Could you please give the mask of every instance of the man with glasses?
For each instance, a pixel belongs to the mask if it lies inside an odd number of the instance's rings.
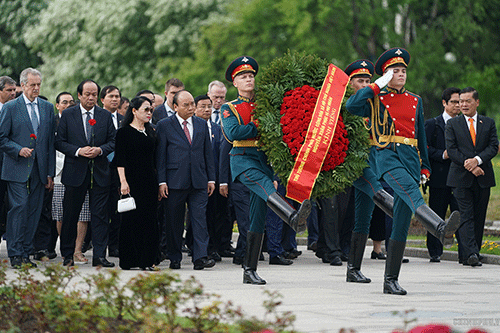
[[[476,113],[479,105],[478,91],[471,87],[460,90],[460,110],[463,114],[448,121],[445,132],[446,148],[451,164],[447,180],[447,186],[453,187],[453,194],[457,200],[461,218],[461,224],[457,232],[459,236],[459,262],[469,266],[481,266],[479,251],[481,250],[483,232],[491,187],[495,186],[495,178],[491,160],[498,153],[498,141],[494,119]]]
[[[443,113],[435,118],[429,119],[425,122],[425,128],[428,147],[428,155],[432,170],[432,174],[427,184],[429,188],[429,207],[444,220],[449,205],[452,212],[458,209],[456,200],[453,196],[451,189],[446,183],[451,162],[446,149],[445,136],[445,126],[450,119],[460,114],[459,98],[460,88],[451,87],[444,90],[442,96]],[[435,237],[431,233],[427,232],[427,246],[430,257],[430,262],[438,263],[443,253],[443,244]]]

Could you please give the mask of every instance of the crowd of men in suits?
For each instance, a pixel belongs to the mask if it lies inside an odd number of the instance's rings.
[[[30,256],[38,260],[55,258],[55,243],[59,234],[51,215],[52,191],[56,174],[56,150],[65,155],[64,164],[59,173],[64,186],[63,215],[60,228],[60,249],[64,265],[73,266],[77,238],[91,240],[93,247],[92,266],[114,267],[114,263],[107,260],[105,255],[118,256],[120,219],[116,212],[120,186],[116,171],[110,168],[114,149],[114,136],[129,102],[114,85],[101,88],[92,80],[83,80],[77,88],[77,104],[69,92],[61,92],[56,99],[57,115],[53,105],[39,96],[43,76],[36,69],[27,68],[20,75],[21,94],[15,99],[16,82],[8,77],[0,77],[0,158],[1,168],[0,203],[6,202],[7,215],[5,236],[11,267],[18,268],[24,265],[36,267]],[[231,181],[229,166],[229,151],[232,145],[222,136],[220,107],[226,102],[227,87],[220,81],[210,82],[207,94],[193,98],[178,78],[166,81],[164,102],[156,106],[154,93],[144,89],[137,93],[150,99],[154,107],[152,121],[157,133],[157,164],[159,195],[158,213],[160,224],[160,261],[169,256],[171,269],[181,268],[182,251],[190,251],[195,269],[210,268],[223,257],[232,257],[234,264],[241,265],[244,257],[246,236],[249,225],[249,191],[240,183]],[[482,237],[490,190],[495,183],[491,161],[499,149],[494,120],[477,113],[479,98],[476,89],[449,88],[442,93],[443,114],[426,121],[425,126],[433,175],[429,182],[429,206],[444,220],[448,206],[460,211],[462,220],[457,234],[460,262],[465,265],[480,266]],[[276,230],[273,223],[270,246],[277,249],[270,258],[271,264],[288,265],[300,254],[296,249],[295,234],[282,226]],[[429,233],[427,241],[431,262],[439,262],[444,248],[439,240]],[[78,227],[80,210],[88,193],[91,217],[88,232]],[[231,245],[233,222],[236,218],[240,234],[235,250]],[[184,239],[185,219],[188,227]],[[342,263],[336,258],[335,266]],[[103,107],[98,107],[99,98]]]

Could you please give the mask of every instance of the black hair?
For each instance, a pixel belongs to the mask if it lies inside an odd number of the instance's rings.
[[[152,105],[152,101],[148,98],[144,96],[138,96],[133,98],[130,102],[127,110],[125,114],[124,118],[122,122],[122,126],[130,125],[133,121],[134,117],[132,110],[134,109],[138,110],[142,105],[144,102],[148,102],[151,106]],[[145,129],[147,134],[150,135],[154,135],[154,130],[150,123],[148,122],[146,123],[145,124]]]
[[[118,91],[120,97],[121,99],[121,91],[116,86],[112,85],[107,85],[109,86],[105,86],[101,91],[100,95],[100,99],[104,99],[107,94],[112,92],[116,90]]]
[[[460,91],[460,95],[464,93],[468,93],[471,92],[473,93],[472,97],[477,101],[479,99],[477,90],[475,88],[471,87],[466,87],[468,88],[465,88]]]
[[[154,96],[155,94],[151,91],[147,89],[142,89],[144,90],[140,90],[139,92],[136,92],[138,93],[134,96],[137,97],[141,95],[146,93],[151,94]]]
[[[445,89],[442,94],[442,100],[444,100],[447,105],[450,99],[453,94],[459,94],[461,90],[458,88],[454,87],[450,87]]]
[[[179,94],[185,91],[187,90],[185,90],[184,89],[179,91],[174,95],[172,103],[174,105],[178,105],[178,102],[177,104]]]
[[[83,94],[83,87],[85,83],[91,82],[95,84],[96,84],[97,88],[97,95],[99,96],[101,88],[100,87],[96,82],[90,79],[85,79],[78,85],[77,89],[77,93],[81,95]]]
[[[56,96],[56,103],[59,103],[60,101],[60,97],[63,95],[69,95],[73,97],[71,94],[71,93],[64,91],[60,93]]]
[[[197,96],[194,100],[195,102],[195,106],[197,106],[199,101],[203,100],[207,100],[207,99],[211,101],[210,97],[207,95],[201,95]]]
[[[130,103],[129,99],[127,97],[123,97],[123,95],[120,100],[119,107],[121,107],[125,102]]]

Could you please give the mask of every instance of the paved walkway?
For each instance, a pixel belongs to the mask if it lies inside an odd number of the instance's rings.
[[[382,291],[384,261],[368,259],[371,247],[367,248],[363,265],[363,273],[372,279],[372,283],[366,284],[345,283],[346,266],[336,267],[324,264],[303,246],[298,246],[304,253],[290,266],[274,266],[261,261],[258,272],[269,283],[264,286],[242,285],[242,270],[227,258],[213,268],[195,272],[188,257],[184,258],[182,269],[176,271],[184,279],[194,275],[204,286],[207,292],[216,293],[242,307],[247,314],[263,318],[264,311],[262,304],[267,297],[263,294],[263,290],[278,291],[284,296],[283,303],[279,308],[284,311],[292,311],[297,317],[294,328],[301,332],[314,332],[337,333],[340,328],[351,328],[360,333],[371,332],[384,333],[403,326],[403,317],[391,313],[395,311],[416,310],[408,315],[408,319],[417,318],[419,324],[435,322],[447,323],[464,332],[473,326],[480,326],[492,333],[500,331],[500,266],[487,264],[477,268],[466,267],[451,261],[443,261],[437,264],[429,263],[428,259],[411,257],[409,264],[403,264],[399,283],[409,292],[406,296],[384,295]],[[83,274],[92,274],[97,271],[88,264],[77,268]],[[140,272],[136,271],[122,271],[122,280],[126,281]],[[0,246],[0,259],[8,259],[3,240]],[[161,270],[168,269],[168,262],[163,262],[160,266]],[[8,269],[8,275],[13,277],[13,270]],[[60,256],[52,261],[62,262]],[[109,258],[116,263],[117,258]]]

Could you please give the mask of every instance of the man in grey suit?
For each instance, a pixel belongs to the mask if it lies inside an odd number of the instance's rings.
[[[29,260],[29,255],[33,248],[33,239],[40,216],[43,203],[44,188],[53,188],[53,178],[55,171],[55,150],[54,145],[55,125],[54,106],[50,103],[38,98],[41,84],[41,74],[37,69],[27,68],[20,74],[20,81],[23,92],[18,98],[5,104],[2,109],[0,117],[0,148],[3,152],[2,179],[7,181],[9,208],[7,219],[7,250],[13,268],[20,268],[23,263],[32,268],[37,265]]]

